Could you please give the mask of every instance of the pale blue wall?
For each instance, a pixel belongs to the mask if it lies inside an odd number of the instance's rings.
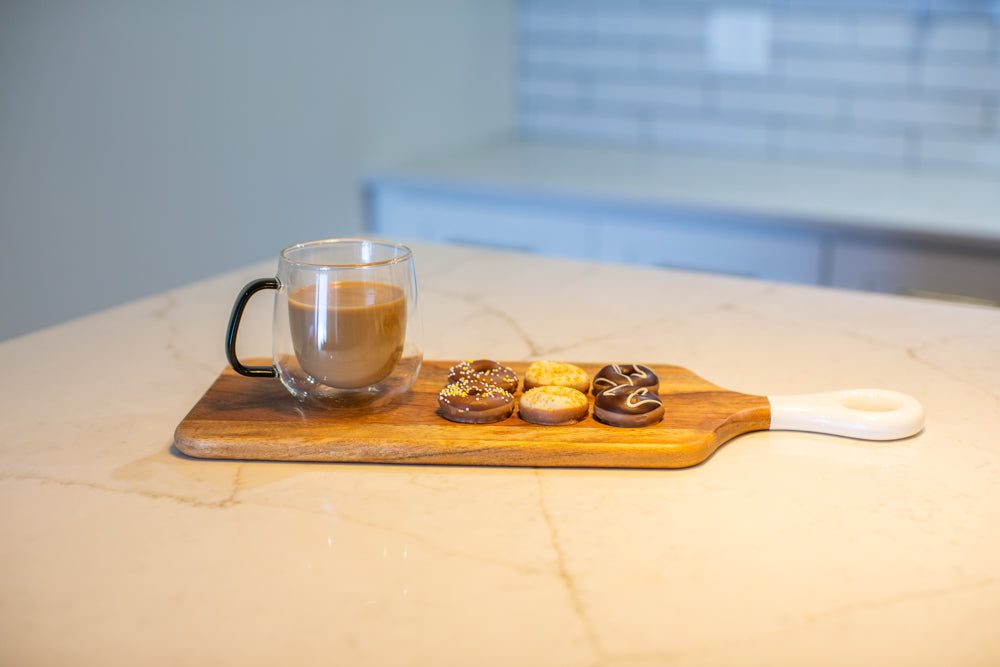
[[[347,1],[182,0],[178,2],[122,0],[0,1],[0,280],[0,339],[276,255],[287,244],[316,238],[358,234],[362,228],[360,181],[368,169],[513,131],[513,2],[509,0],[385,0]]]

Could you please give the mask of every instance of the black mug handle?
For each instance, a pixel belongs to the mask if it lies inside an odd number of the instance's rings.
[[[250,299],[256,292],[266,289],[278,289],[281,283],[275,278],[253,280],[245,286],[234,304],[229,321],[226,338],[226,356],[233,370],[242,375],[250,377],[277,377],[277,369],[275,365],[265,366],[247,366],[241,363],[237,357],[236,350],[237,333],[244,309]]]

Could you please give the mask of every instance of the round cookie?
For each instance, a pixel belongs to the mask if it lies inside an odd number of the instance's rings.
[[[479,424],[501,421],[512,415],[515,404],[513,395],[492,383],[476,380],[461,379],[444,387],[439,394],[439,404],[442,416],[450,421],[462,423]]]
[[[548,361],[536,361],[529,366],[524,375],[524,391],[541,386],[564,386],[571,387],[585,394],[590,390],[590,376],[581,368],[573,364]]]
[[[594,419],[609,425],[623,427],[642,427],[660,422],[664,415],[664,408],[659,397],[645,387],[634,387],[627,385],[619,385],[602,391],[594,398]]]
[[[511,393],[516,392],[518,387],[518,378],[515,372],[511,369],[502,365],[495,361],[486,359],[477,359],[463,362],[449,368],[449,382],[456,382],[463,378],[491,382]]]
[[[639,364],[612,364],[603,367],[595,376],[592,391],[595,396],[602,391],[615,386],[624,385],[649,388],[652,393],[657,393],[659,389],[659,380],[656,374],[649,367]]]
[[[521,418],[531,423],[543,425],[567,425],[580,421],[587,416],[589,408],[588,400],[585,394],[578,390],[570,387],[548,385],[531,388],[521,395],[518,406],[518,413]]]

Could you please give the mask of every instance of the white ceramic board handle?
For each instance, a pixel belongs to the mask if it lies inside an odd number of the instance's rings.
[[[797,430],[844,436],[870,440],[890,440],[908,437],[917,433],[924,427],[924,411],[922,405],[913,397],[897,392],[880,389],[854,389],[818,394],[768,397],[771,408],[771,430]]]

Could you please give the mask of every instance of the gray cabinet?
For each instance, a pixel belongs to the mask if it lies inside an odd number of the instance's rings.
[[[839,239],[834,247],[831,283],[836,286],[855,289],[957,300],[980,301],[1000,305],[1000,248],[971,243],[964,247],[956,244],[885,238],[871,239],[846,237]]]
[[[696,216],[664,216],[663,220],[655,222],[636,222],[623,219],[608,221],[596,227],[598,258],[605,261],[720,273],[772,280],[816,284],[821,280],[823,240],[819,235],[799,231],[762,226],[749,226],[718,219],[700,219]]]
[[[369,225],[372,230],[384,236],[481,246],[575,258],[592,258],[595,254],[593,224],[577,211],[561,211],[515,198],[510,199],[473,196],[443,191],[384,186],[374,186],[369,193]]]
[[[387,182],[371,183],[368,194],[369,228],[376,233],[390,237],[486,246],[566,257],[730,274],[770,280],[834,286],[880,292],[974,300],[1000,304],[1000,243],[900,233],[667,208],[633,206],[628,203],[562,199],[541,195],[482,192]]]

